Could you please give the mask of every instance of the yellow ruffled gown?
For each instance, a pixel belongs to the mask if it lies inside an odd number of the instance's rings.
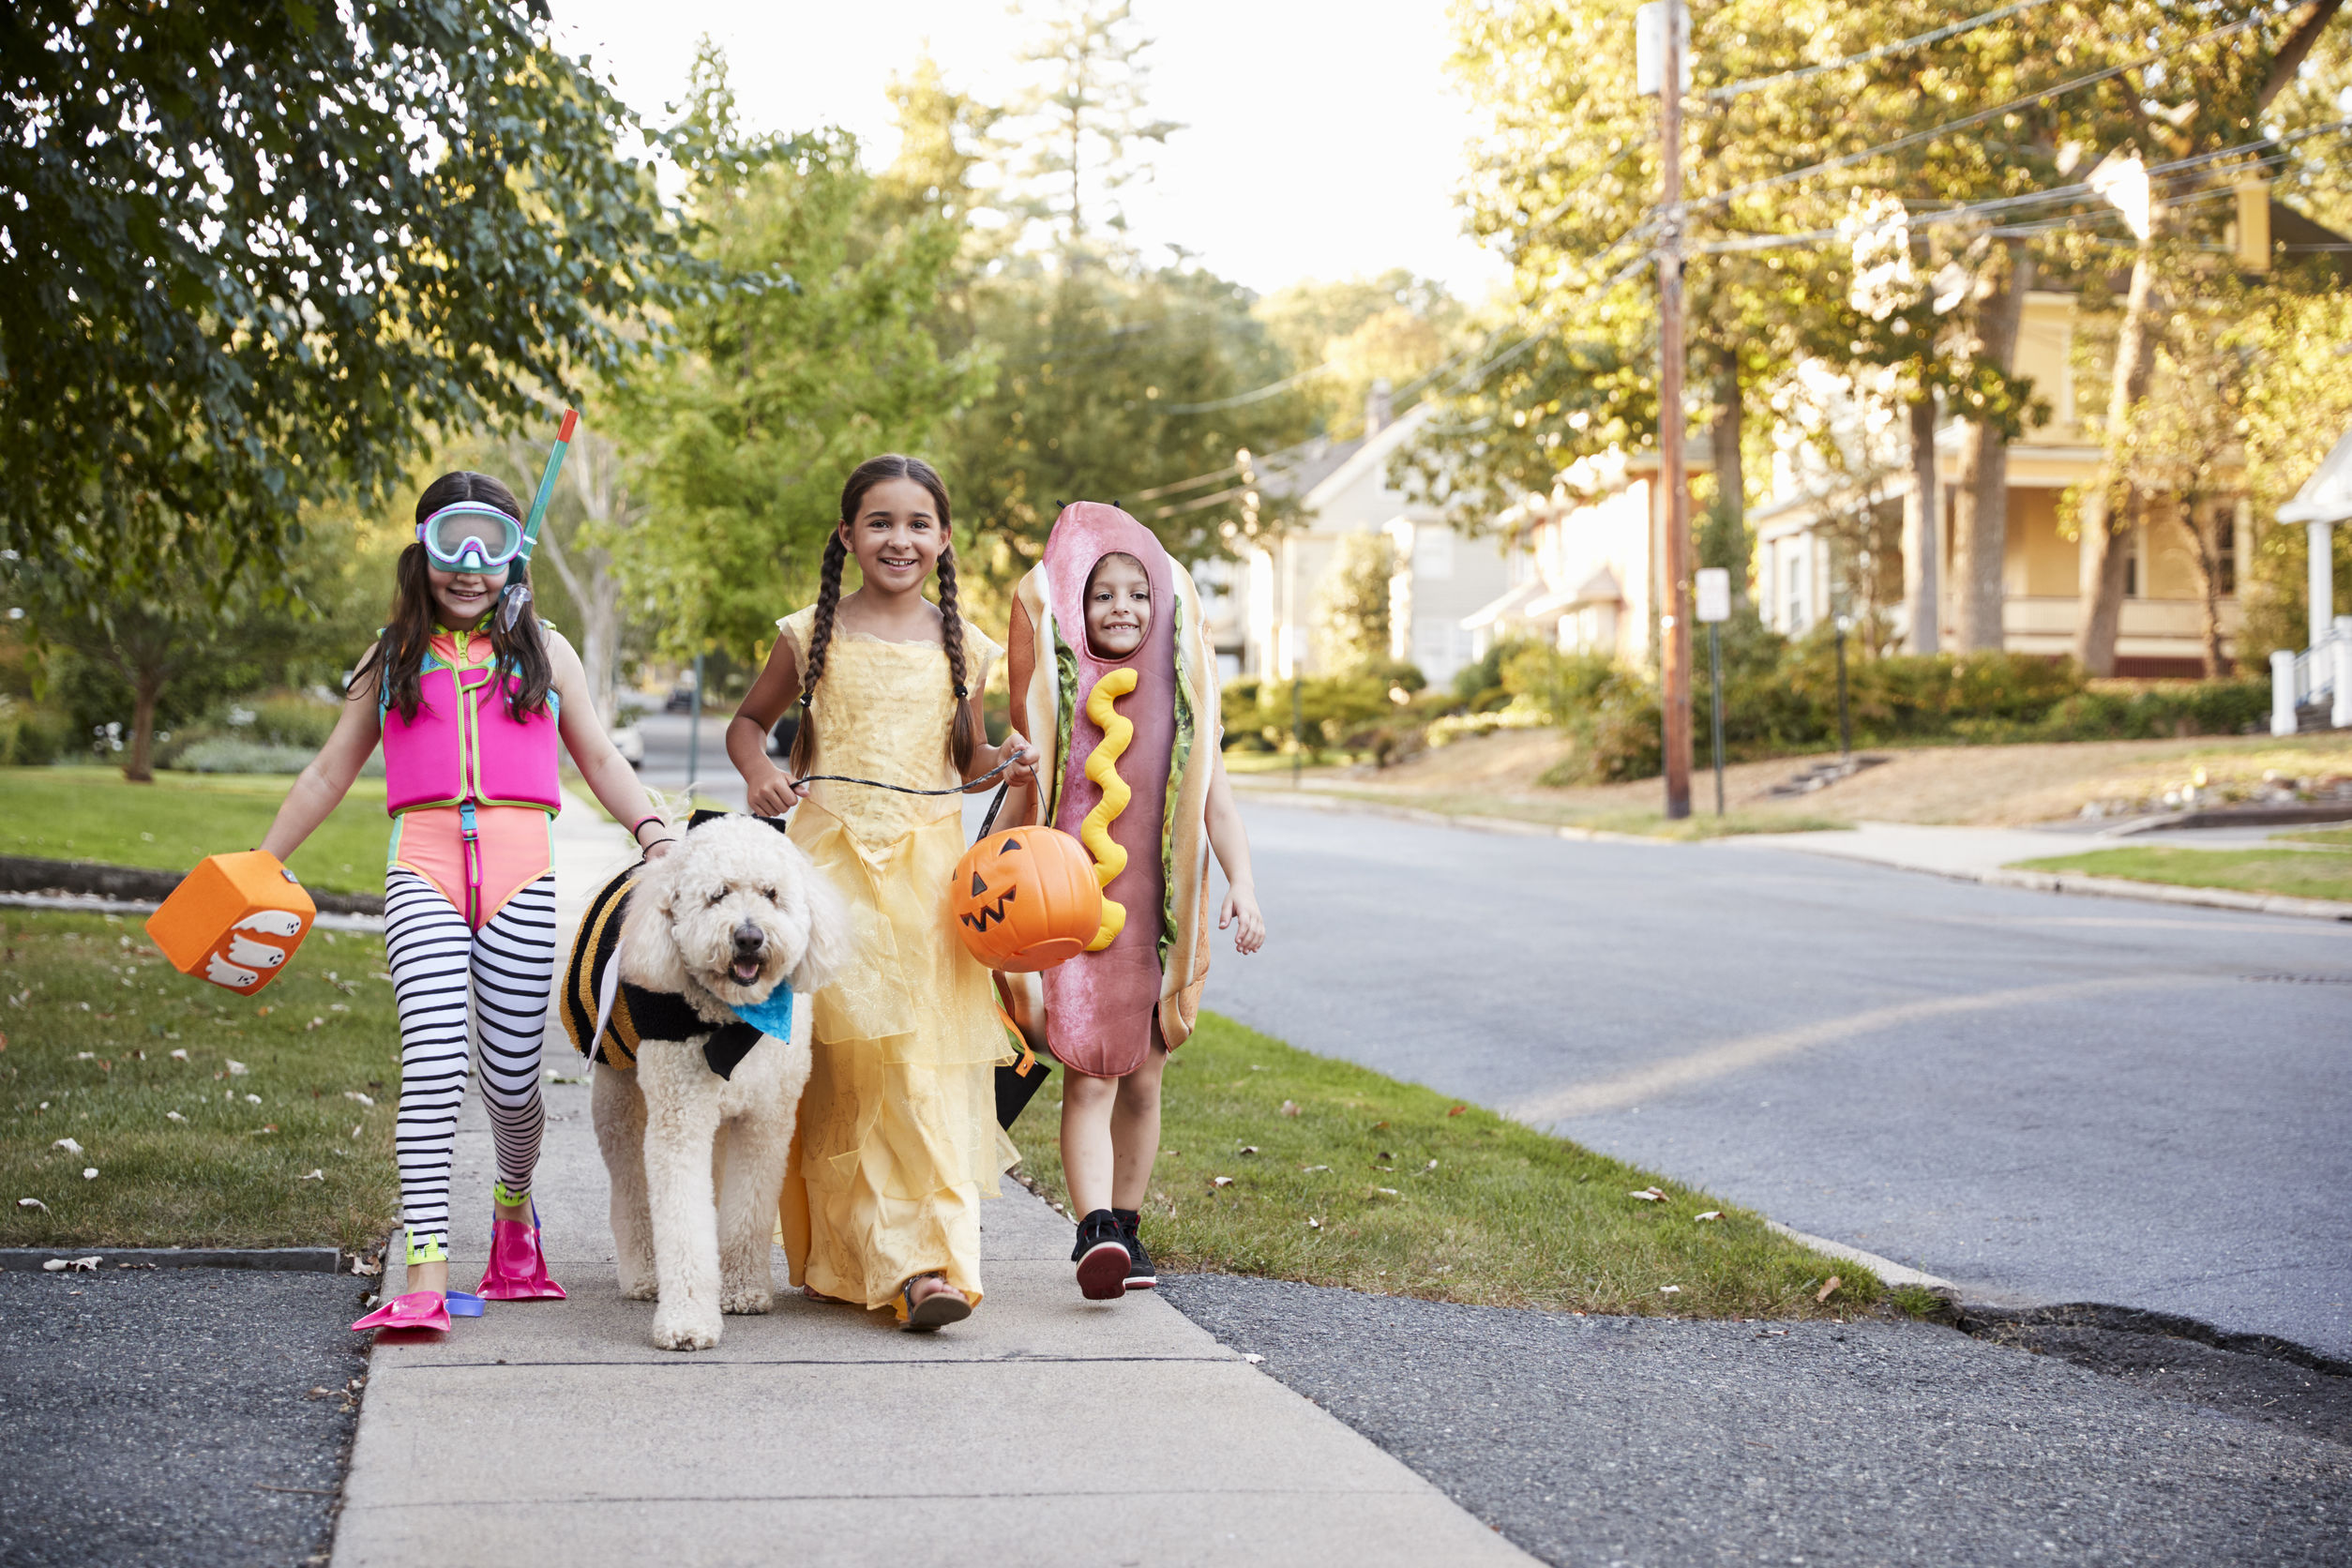
[[[937,1270],[974,1301],[979,1300],[979,1199],[999,1195],[998,1177],[1017,1156],[996,1123],[993,1067],[1016,1056],[997,1010],[989,974],[955,938],[947,907],[953,870],[965,851],[958,795],[917,796],[861,785],[820,782],[792,812],[790,835],[830,877],[852,909],[856,953],[842,976],[813,997],[811,1074],[800,1106],[779,1215],[792,1282],[850,1302],[904,1311],[898,1289],[911,1275]],[[851,775],[914,788],[942,788],[957,781],[945,749],[955,701],[943,649],[935,641],[892,641],[836,627],[812,707],[820,746],[817,773]],[[979,691],[1002,648],[966,622],[968,686]],[[814,619],[813,606],[776,622],[805,671]]]

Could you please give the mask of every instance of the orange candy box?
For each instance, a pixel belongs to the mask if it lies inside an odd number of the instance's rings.
[[[315,902],[276,856],[261,850],[209,856],[191,870],[145,925],[146,933],[178,971],[246,996],[257,993],[273,979],[299,946],[316,916]]]

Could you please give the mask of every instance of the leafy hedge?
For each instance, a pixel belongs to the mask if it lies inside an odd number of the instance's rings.
[[[2090,683],[2072,662],[2008,653],[1867,656],[1851,641],[1847,650],[1847,705],[1856,746],[1941,740],[1982,745],[2257,732],[2267,724],[2270,699],[2267,681],[2243,679],[2139,686],[2117,682]],[[1573,756],[1545,778],[1554,784],[1645,778],[1659,772],[1661,715],[1657,691],[1648,676],[1594,658],[1529,645],[1515,652],[1500,667],[1504,687],[1538,695],[1576,743]],[[1836,650],[1828,631],[1791,642],[1749,617],[1726,626],[1724,642],[1726,760],[1740,761],[1821,749],[1838,737]],[[1702,763],[1711,761],[1711,670],[1703,643],[1697,649],[1694,699],[1696,752]]]

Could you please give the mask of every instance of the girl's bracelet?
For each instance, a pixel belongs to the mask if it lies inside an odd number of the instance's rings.
[[[631,827],[633,840],[641,834],[643,826],[650,822],[656,822],[667,826],[666,821],[656,812],[641,819]],[[643,842],[639,839],[641,848]]]

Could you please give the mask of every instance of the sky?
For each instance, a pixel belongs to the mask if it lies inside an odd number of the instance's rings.
[[[1444,70],[1451,45],[1442,0],[1133,0],[1149,49],[1150,113],[1186,124],[1154,158],[1156,181],[1122,191],[1132,234],[1154,263],[1169,258],[1162,242],[1180,242],[1204,266],[1263,293],[1305,277],[1337,279],[1403,266],[1477,300],[1507,271],[1501,262],[1464,234],[1454,197],[1473,122]],[[835,123],[859,134],[879,167],[896,148],[884,88],[929,46],[954,88],[997,101],[1018,83],[1013,56],[1034,27],[995,0],[550,0],[559,42],[570,53],[587,52],[636,109],[653,117],[682,96],[696,43],[706,33],[726,50],[741,114],[751,128],[789,131]]]

